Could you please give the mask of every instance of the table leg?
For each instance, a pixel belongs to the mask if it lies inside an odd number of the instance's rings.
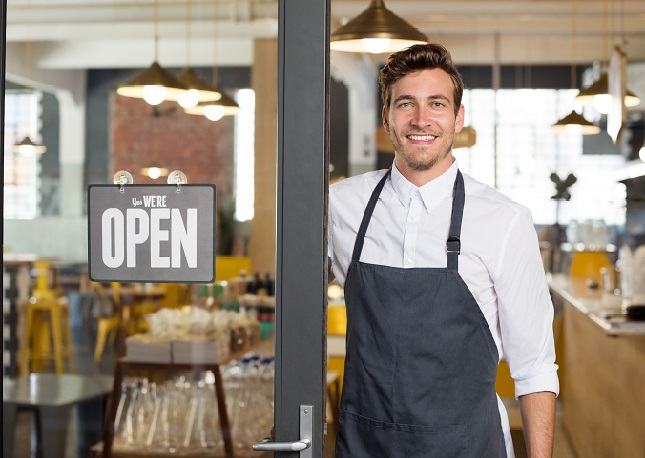
[[[67,436],[67,431],[70,418],[70,413],[71,407],[69,406],[42,406],[38,408],[38,414],[40,418],[40,446],[43,458],[57,458],[66,457],[65,452]]]
[[[225,453],[225,458],[233,458],[233,451],[231,430],[228,419],[225,396],[220,368],[219,367],[214,371],[215,379],[215,385],[218,408],[220,427],[223,437]]]
[[[80,403],[77,406],[78,419],[77,424],[77,457],[84,457],[89,456],[90,449],[93,445],[101,440],[103,435],[103,425],[105,417],[106,403],[107,396],[88,400]]]

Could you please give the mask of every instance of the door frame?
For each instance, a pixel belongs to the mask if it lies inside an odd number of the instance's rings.
[[[275,440],[281,442],[299,440],[300,405],[313,405],[314,410],[312,457],[323,458],[326,409],[326,338],[327,280],[327,208],[329,173],[329,30],[330,0],[279,0],[278,64],[278,138],[276,311]],[[275,457],[295,455],[291,453],[275,453]]]

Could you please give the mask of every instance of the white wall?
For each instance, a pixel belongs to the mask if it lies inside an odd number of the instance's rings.
[[[87,218],[82,216],[66,216],[65,218],[57,217],[46,217],[29,220],[4,220],[4,244],[5,252],[35,254],[48,257],[57,257],[61,263],[82,263],[87,262],[88,236]]]

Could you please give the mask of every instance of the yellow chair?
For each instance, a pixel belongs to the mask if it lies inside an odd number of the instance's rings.
[[[337,372],[339,376],[338,391],[337,395],[339,399],[342,389],[342,382],[344,370],[345,356],[345,342],[347,322],[346,309],[344,304],[329,304],[328,309],[327,334],[327,370],[331,372]]]
[[[120,314],[121,303],[120,294],[120,287],[119,283],[112,283],[112,299],[108,296],[107,292],[102,284],[94,281],[90,286],[92,290],[96,293],[99,304],[97,323],[97,334],[94,352],[94,360],[96,364],[100,363],[103,355],[106,343],[109,337],[111,345],[114,344],[116,335],[121,323]]]
[[[51,298],[40,298],[32,297],[26,306],[24,335],[20,358],[20,371],[22,376],[26,376],[28,372],[33,372],[44,367],[43,360],[54,360],[56,373],[64,373],[66,360],[69,367],[69,372],[76,372],[73,348],[71,328],[69,317],[67,297]]]

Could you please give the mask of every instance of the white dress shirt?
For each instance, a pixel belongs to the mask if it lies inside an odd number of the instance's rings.
[[[458,271],[484,314],[501,358],[506,360],[515,383],[515,396],[544,391],[559,392],[552,327],[553,310],[539,249],[537,236],[529,210],[490,187],[463,174],[466,194],[461,234],[461,252],[458,259]],[[398,267],[447,267],[446,244],[451,212],[453,187],[458,168],[456,159],[447,172],[419,188],[407,181],[393,163],[391,176],[385,184],[367,229],[361,262]],[[343,286],[351,258],[355,240],[365,209],[373,190],[386,171],[380,170],[349,178],[329,187],[329,255],[335,277]],[[502,403],[498,400],[509,456],[513,456],[508,419]]]

